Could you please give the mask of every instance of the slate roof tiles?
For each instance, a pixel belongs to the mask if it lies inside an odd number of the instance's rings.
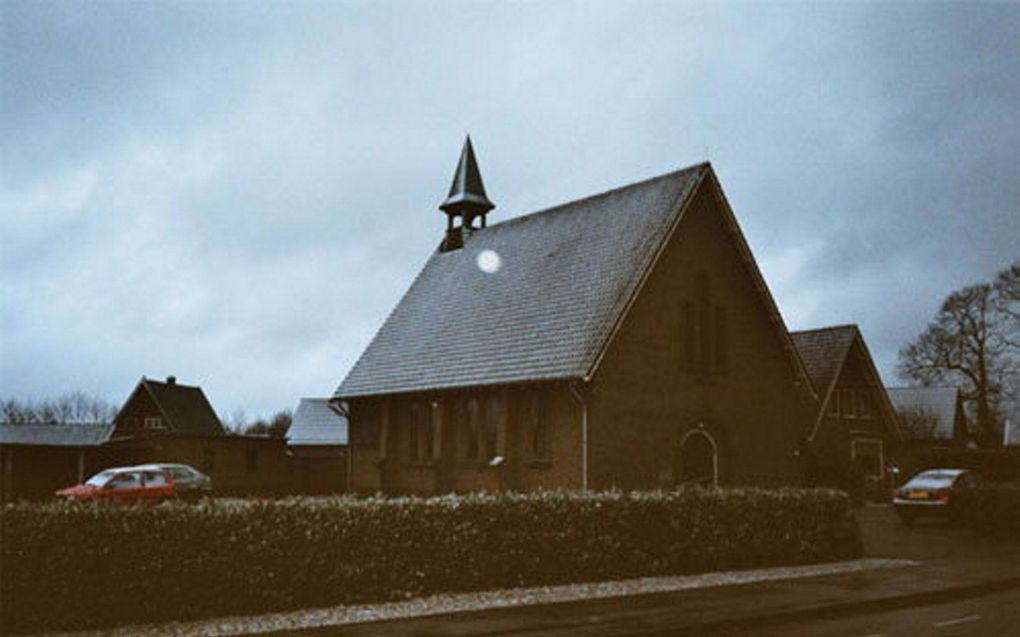
[[[812,383],[820,398],[824,398],[840,370],[852,344],[857,330],[852,324],[793,332],[790,335],[805,366]]]
[[[347,419],[325,398],[302,398],[293,416],[293,420],[287,435],[289,445],[293,446],[316,445],[345,445],[348,441],[348,426]]]
[[[699,165],[474,231],[461,250],[434,253],[335,393],[340,398],[541,380],[582,378],[588,374],[671,225],[710,167],[706,164]],[[488,272],[479,267],[498,262],[499,268]]]

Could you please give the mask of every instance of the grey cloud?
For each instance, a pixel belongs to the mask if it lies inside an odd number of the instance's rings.
[[[1018,255],[1020,184],[1013,176],[1020,146],[1020,8],[977,5],[741,5],[650,3],[481,4],[400,2],[379,4],[260,3],[195,5],[94,3],[3,4],[3,110],[0,114],[0,212],[5,226],[0,262],[1,385],[9,394],[40,395],[54,387],[83,388],[119,401],[142,373],[204,383],[218,411],[259,413],[290,406],[299,395],[328,393],[346,372],[439,239],[444,219],[435,208],[446,192],[464,132],[472,132],[497,221],[710,158],[788,321],[795,328],[859,321],[888,382],[899,345],[919,331],[944,293],[986,277]]]

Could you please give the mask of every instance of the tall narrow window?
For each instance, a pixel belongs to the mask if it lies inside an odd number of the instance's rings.
[[[421,405],[418,403],[413,403],[410,408],[409,431],[409,458],[411,462],[418,462],[421,458],[420,440],[421,416]]]
[[[841,393],[841,412],[844,417],[849,418],[855,418],[856,414],[854,392],[852,389],[843,389]]]
[[[430,462],[433,458],[433,442],[434,438],[432,418],[432,409],[430,404],[416,402],[411,404],[410,425],[410,458],[412,462]]]
[[[871,419],[871,405],[870,394],[865,390],[858,390],[857,397],[857,416],[864,419]]]
[[[435,450],[435,430],[433,417],[434,413],[433,409],[438,408],[438,403],[426,403],[422,405],[423,430],[422,435],[422,450],[421,455],[423,459],[430,462],[435,459],[436,455]]]
[[[695,333],[695,325],[693,305],[690,300],[683,300],[680,306],[680,355],[683,366],[689,369],[694,368],[696,364]]]
[[[498,455],[498,430],[502,415],[502,402],[498,393],[493,393],[488,398],[483,434],[482,447],[484,452],[482,460],[490,460]]]
[[[477,398],[471,397],[467,402],[467,415],[465,449],[465,457],[470,460],[475,460],[479,459],[481,448],[479,441],[481,430],[481,412],[479,402]]]
[[[530,449],[534,460],[548,460],[550,455],[549,450],[550,445],[547,421],[543,410],[544,406],[541,391],[535,390],[530,394],[527,407],[527,415],[526,419],[527,427],[530,437]]]
[[[727,366],[727,350],[728,346],[727,339],[727,318],[725,308],[716,305],[715,312],[715,346],[714,350],[715,358],[715,370],[722,371]]]
[[[712,364],[711,311],[709,286],[707,274],[699,272],[696,279],[696,284],[698,308],[698,343],[699,349],[698,366],[703,371],[710,371]]]

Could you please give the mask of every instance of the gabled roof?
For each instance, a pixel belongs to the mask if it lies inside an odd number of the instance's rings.
[[[521,382],[569,379],[590,379],[613,333],[700,184],[705,183],[714,188],[729,223],[736,226],[710,166],[705,163],[473,231],[461,250],[435,252],[334,394],[342,398]],[[733,234],[751,265],[750,269],[779,335],[791,351],[791,365],[803,375],[778,312],[737,228]]]
[[[843,365],[857,332],[856,327],[851,324],[794,332],[790,334],[814,387],[820,398],[825,397]]]
[[[327,398],[302,398],[293,415],[293,419],[287,435],[289,445],[293,446],[316,445],[346,445],[348,441],[348,423],[346,418],[335,405],[331,404]]]
[[[890,400],[898,413],[917,411],[930,415],[934,419],[935,427],[933,434],[935,439],[953,439],[957,433],[955,430],[956,416],[959,406],[959,390],[955,387],[900,387],[887,389]]]
[[[850,355],[856,346],[867,374],[872,378],[870,384],[881,398],[877,407],[885,414],[890,433],[896,438],[901,437],[896,427],[896,415],[863,337],[857,325],[850,324],[793,332],[789,333],[813,383],[818,399],[818,411],[808,437],[812,440],[825,414],[825,406]]]
[[[135,397],[138,393],[143,391],[149,394],[166,421],[168,429],[175,433],[191,435],[226,435],[223,426],[200,387],[183,385],[170,377],[166,383],[143,377],[122,408],[114,422],[119,421],[124,409]]]
[[[113,430],[113,423],[87,424],[58,424],[36,425],[0,423],[0,444],[11,445],[27,445],[73,447],[86,447],[97,446],[109,440]]]

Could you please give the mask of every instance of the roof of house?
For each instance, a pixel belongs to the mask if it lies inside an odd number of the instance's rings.
[[[818,411],[808,438],[813,438],[824,416],[824,407],[843,369],[855,343],[858,345],[861,358],[865,368],[877,393],[881,397],[877,406],[887,417],[886,423],[891,434],[897,438],[901,435],[895,426],[896,418],[893,407],[886,394],[879,374],[864,340],[857,325],[849,324],[792,332],[790,335],[815,389],[818,399]]]
[[[824,398],[842,367],[857,332],[857,328],[851,324],[794,332],[790,334],[814,386],[820,397]]]
[[[44,425],[0,423],[0,444],[75,447],[96,446],[108,441],[114,428],[112,423],[88,424],[48,424]]]
[[[225,435],[224,428],[200,387],[183,385],[177,382],[173,376],[163,382],[143,377],[122,408],[126,407],[139,391],[147,391],[167,422],[169,430],[180,434],[203,435]]]
[[[346,417],[327,398],[302,398],[293,415],[293,420],[287,434],[288,444],[292,446],[319,445],[346,445],[348,441],[348,423]]]
[[[939,439],[953,439],[955,432],[955,420],[957,412],[959,397],[959,390],[955,387],[900,387],[885,389],[896,411],[901,413],[913,410],[922,411],[932,417],[935,423],[934,438]]]
[[[470,232],[463,249],[434,252],[409,289],[335,392],[335,398],[343,398],[534,381],[590,379],[608,342],[701,182],[710,179],[767,310],[772,316],[779,338],[788,339],[786,328],[707,162]],[[809,394],[811,386],[795,354],[791,356],[791,368]]]

